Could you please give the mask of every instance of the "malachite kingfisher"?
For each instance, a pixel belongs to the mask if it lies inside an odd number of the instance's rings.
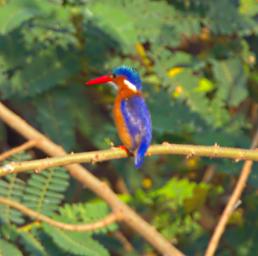
[[[118,90],[113,109],[113,113],[114,119],[119,136],[126,149],[135,156],[134,164],[136,168],[140,168],[143,163],[145,154],[151,142],[152,136],[152,128],[151,117],[147,106],[144,100],[142,92],[142,83],[139,74],[132,68],[125,66],[120,66],[122,67],[115,68],[111,74],[105,75],[86,82],[86,85],[91,85],[107,83],[111,83],[115,85]]]

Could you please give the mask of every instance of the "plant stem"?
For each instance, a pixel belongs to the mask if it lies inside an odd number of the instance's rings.
[[[205,253],[205,256],[212,256],[214,255],[219,243],[220,239],[224,232],[229,219],[235,208],[246,185],[247,181],[252,169],[253,162],[250,160],[244,162],[244,164],[239,178],[230,198],[224,210],[216,227],[208,245],[207,249]],[[258,143],[258,131],[255,136],[252,144],[252,148],[256,147]]]
[[[81,232],[92,231],[102,228],[115,222],[121,220],[121,216],[117,215],[119,214],[112,213],[108,215],[104,218],[94,223],[84,224],[83,223],[79,224],[69,224],[57,221],[46,216],[38,212],[28,208],[21,204],[17,202],[1,197],[0,198],[0,204],[3,204],[16,209],[21,212],[30,217],[43,222],[47,223],[52,226],[54,226],[60,229],[71,231]]]
[[[31,170],[36,170],[37,173],[47,168],[59,166],[63,166],[71,164],[80,163],[84,163],[88,162],[93,163],[115,159],[127,157],[126,151],[118,148],[110,148],[112,149],[89,152],[81,153],[72,153],[67,155],[49,158],[38,160],[34,160],[19,162],[13,162],[6,165],[0,167],[0,177],[6,175],[10,173],[17,173],[26,171]],[[169,154],[186,155],[187,157],[198,156],[204,156],[212,158],[229,158],[233,159],[237,162],[241,160],[253,160],[258,161],[258,150],[252,150],[232,148],[220,147],[216,145],[214,146],[205,146],[183,145],[164,143],[161,145],[154,145],[150,147],[146,155],[148,156],[164,154]]]

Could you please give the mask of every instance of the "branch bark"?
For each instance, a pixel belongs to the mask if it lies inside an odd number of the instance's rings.
[[[67,168],[72,176],[97,195],[108,203],[111,207],[114,213],[120,213],[123,217],[123,222],[130,227],[137,233],[140,235],[162,254],[170,256],[180,256],[185,255],[175,247],[168,241],[155,229],[143,219],[138,214],[125,204],[121,202],[114,192],[103,182],[99,180],[86,169],[76,163],[72,165],[68,165]],[[52,141],[32,127],[21,118],[1,103],[0,104],[0,118],[7,124],[28,140],[38,140],[37,147],[46,153],[51,156],[62,156],[66,154],[63,148],[53,143]]]
[[[212,256],[214,255],[219,243],[220,239],[224,232],[229,219],[237,204],[246,185],[247,181],[252,169],[253,162],[249,160],[244,162],[244,164],[239,178],[237,183],[227,204],[222,214],[213,234],[206,251],[204,256]],[[258,143],[258,132],[257,132],[253,141],[252,149],[253,148],[255,148]]]
[[[12,148],[12,149],[2,153],[0,156],[0,162],[12,156],[13,155],[26,150],[33,147],[37,144],[37,141],[35,140],[30,140],[32,141],[28,141],[21,145],[14,148]]]
[[[57,221],[30,209],[19,203],[2,197],[0,197],[0,204],[6,205],[10,207],[14,208],[28,216],[37,220],[47,223],[52,226],[54,226],[60,229],[64,230],[80,232],[93,231],[104,227],[122,219],[122,216],[118,215],[119,214],[112,213],[107,216],[101,220],[94,223],[84,224],[69,224]]]
[[[125,151],[121,149],[117,148],[110,148],[112,149],[89,152],[81,153],[72,153],[67,155],[56,157],[48,158],[44,159],[10,163],[4,166],[0,167],[0,177],[6,175],[10,173],[17,173],[29,170],[33,170],[37,169],[39,171],[50,167],[63,166],[70,164],[91,162],[92,163],[115,159],[119,158],[128,157]],[[258,151],[256,150],[241,149],[224,147],[219,147],[218,145],[210,146],[179,145],[175,144],[164,143],[161,145],[154,145],[150,147],[147,153],[148,156],[162,154],[180,154],[185,155],[190,157],[195,156],[206,156],[210,157],[223,158],[231,158],[237,161],[248,159],[258,161]]]

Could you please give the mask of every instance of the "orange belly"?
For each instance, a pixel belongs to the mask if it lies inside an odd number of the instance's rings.
[[[120,97],[117,97],[114,104],[113,113],[115,123],[118,133],[119,136],[122,142],[128,150],[132,150],[133,146],[132,140],[125,122],[124,118],[122,114],[121,107],[121,101]]]

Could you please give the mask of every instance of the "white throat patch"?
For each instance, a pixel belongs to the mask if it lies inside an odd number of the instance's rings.
[[[129,81],[125,79],[124,82],[124,83],[128,88],[129,89],[135,92],[137,92],[137,87]]]

